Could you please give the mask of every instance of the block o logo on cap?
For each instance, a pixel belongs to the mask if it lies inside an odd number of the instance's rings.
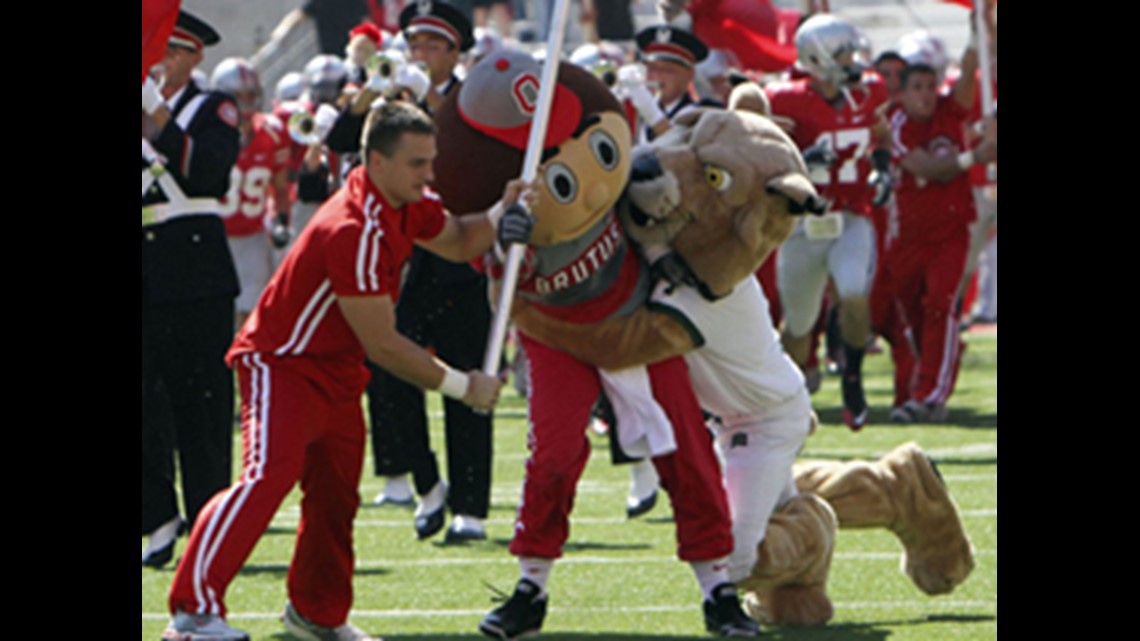
[[[512,88],[512,94],[519,109],[524,112],[533,116],[538,101],[539,89],[539,83],[537,78],[533,74],[527,73],[516,78]]]
[[[457,99],[457,110],[464,122],[475,129],[517,149],[525,149],[532,120],[537,107],[540,88],[541,65],[524,51],[504,50],[491,54],[474,66],[461,86]],[[543,148],[556,146],[569,137],[576,129],[581,119],[582,107],[580,99],[563,85],[557,83],[555,90]]]

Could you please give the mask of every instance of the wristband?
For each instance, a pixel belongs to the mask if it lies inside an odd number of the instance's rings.
[[[501,200],[486,212],[487,218],[492,227],[497,230],[500,221],[506,209]]]
[[[442,394],[451,398],[462,400],[466,395],[470,377],[467,374],[459,372],[446,365],[442,365],[444,372],[444,377],[438,389]]]
[[[975,162],[975,157],[973,151],[967,151],[960,153],[957,157],[957,166],[963,171],[968,170]]]

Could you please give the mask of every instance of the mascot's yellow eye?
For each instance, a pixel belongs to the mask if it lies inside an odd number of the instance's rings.
[[[732,175],[727,171],[713,165],[705,165],[705,177],[706,181],[710,186],[719,191],[726,191],[732,186]]]

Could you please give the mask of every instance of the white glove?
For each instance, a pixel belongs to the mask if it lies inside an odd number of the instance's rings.
[[[164,102],[156,84],[152,78],[148,75],[142,85],[142,92],[141,109],[148,115],[152,115]]]
[[[644,70],[640,65],[626,65],[618,70],[618,94],[629,100],[645,123],[651,127],[667,117],[659,105],[655,96],[651,93],[646,85]]]
[[[431,82],[429,77],[425,71],[417,65],[413,64],[405,64],[400,66],[396,73],[393,81],[395,86],[399,88],[405,88],[411,91],[417,101],[422,101],[431,87]]]
[[[314,132],[318,137],[320,141],[324,141],[339,115],[338,110],[330,104],[324,103],[319,106],[313,120],[314,124]]]
[[[365,84],[365,89],[373,93],[383,95],[388,95],[394,87],[393,77],[384,77],[378,74],[371,74],[368,78]]]
[[[630,86],[637,85],[645,86],[647,81],[646,78],[646,73],[644,65],[637,63],[632,63],[621,66],[618,70],[618,86],[623,89]]]

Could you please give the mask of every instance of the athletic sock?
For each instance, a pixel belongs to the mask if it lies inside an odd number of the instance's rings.
[[[627,502],[628,506],[636,506],[651,496],[659,488],[659,477],[651,459],[647,458],[638,461],[631,465],[631,485]]]
[[[689,562],[695,574],[705,599],[709,601],[713,601],[712,590],[721,584],[729,582],[727,557],[713,560]]]
[[[545,596],[547,593],[546,586],[549,575],[554,563],[553,559],[530,557],[520,557],[519,562],[521,574],[521,578],[529,580],[539,586],[540,590],[540,596]]]

